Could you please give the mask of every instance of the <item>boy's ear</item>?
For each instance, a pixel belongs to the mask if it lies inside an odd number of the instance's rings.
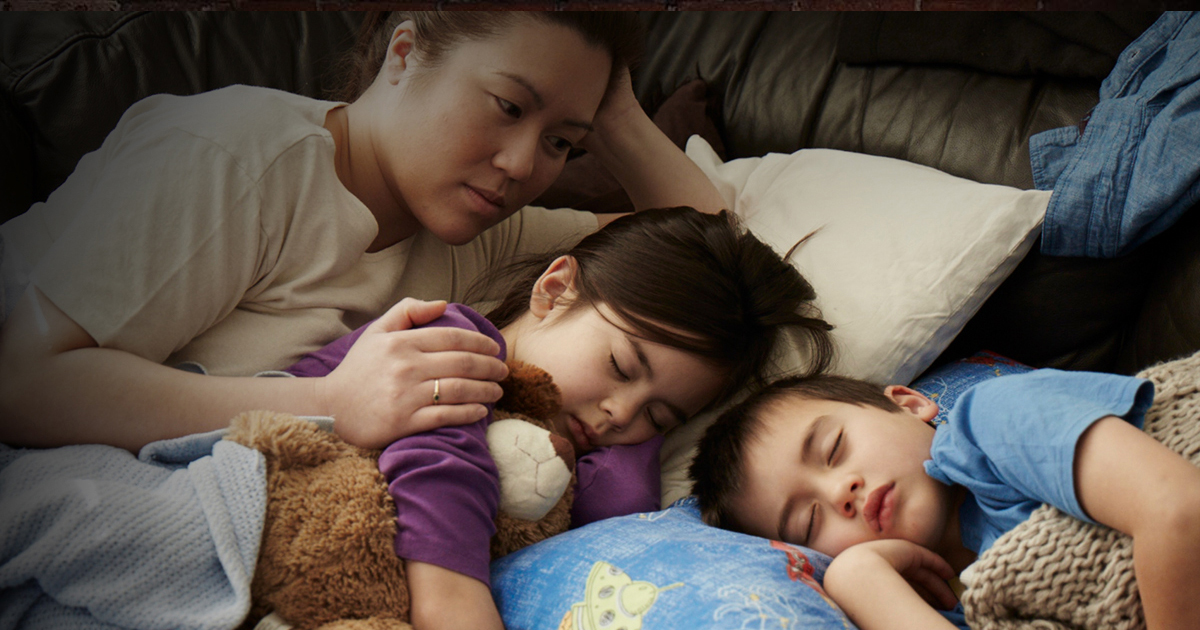
[[[926,423],[932,421],[939,409],[937,404],[921,393],[908,387],[897,385],[892,385],[885,388],[884,393],[903,409],[914,415]]]
[[[397,84],[410,63],[415,46],[415,24],[409,19],[400,24],[394,29],[389,42],[385,58],[381,72],[390,84]]]
[[[572,256],[560,256],[553,261],[536,281],[532,290],[530,300],[530,312],[536,317],[540,319],[547,315],[556,307],[562,307],[576,296],[575,279],[578,273],[578,263]]]

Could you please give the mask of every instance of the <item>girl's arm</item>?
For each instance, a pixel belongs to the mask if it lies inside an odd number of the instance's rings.
[[[724,200],[704,172],[658,128],[642,108],[633,92],[629,72],[625,69],[620,80],[609,89],[593,122],[594,129],[581,143],[617,180],[628,194],[636,210],[687,205],[704,212],[714,213],[726,207]]]
[[[442,397],[465,403],[488,403],[499,397],[499,386],[489,381],[502,379],[508,369],[493,356],[499,349],[493,341],[475,332],[447,329],[407,331],[415,322],[429,321],[442,313],[443,305],[404,300],[381,318],[378,328],[358,344],[335,373],[321,379],[281,379],[201,376],[164,366],[123,351],[98,347],[92,337],[32,286],[0,330],[0,426],[0,443],[41,447],[80,443],[104,443],[136,451],[151,441],[222,428],[238,413],[252,409],[270,409],[304,415],[333,415],[337,432],[350,443],[376,449],[396,438],[432,428],[476,421],[487,411],[483,404],[431,405],[431,378],[443,378]]]
[[[661,484],[660,451],[664,438],[660,435],[640,444],[601,447],[580,457],[576,467],[576,482],[574,498],[571,508],[571,528],[577,528],[602,519],[642,512],[658,511],[661,506]]]
[[[503,630],[503,624],[489,587],[478,580],[436,565],[412,561],[405,561],[410,593],[411,611],[411,621],[415,630],[455,630],[466,628],[485,630]]]
[[[836,557],[826,571],[823,584],[827,593],[862,630],[934,630],[938,629],[957,630],[954,625],[934,609],[933,601],[948,609],[957,601],[946,581],[954,575],[953,569],[938,555],[913,543],[902,540],[881,540],[855,545]]]
[[[1084,510],[1098,522],[1127,534],[1133,538],[1135,574],[1148,628],[1152,630],[1200,628],[1200,598],[1196,597],[1195,588],[1200,582],[1200,482],[1200,469],[1137,428],[1116,417],[1099,420],[1086,431],[1078,444],[1074,466],[1077,495]]]

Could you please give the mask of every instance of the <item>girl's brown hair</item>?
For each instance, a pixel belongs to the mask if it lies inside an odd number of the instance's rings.
[[[414,21],[416,36],[416,51],[427,69],[436,68],[454,46],[460,43],[495,36],[520,19],[535,19],[572,28],[588,43],[605,49],[613,61],[610,82],[626,67],[632,67],[641,53],[643,42],[643,28],[640,20],[630,12],[619,11],[577,12],[445,11],[415,11],[411,12],[369,12],[360,29],[356,45],[341,65],[343,82],[333,95],[335,99],[349,102],[357,99],[374,80],[383,64],[392,33],[399,24],[407,20]]]
[[[579,295],[569,308],[606,304],[620,320],[612,323],[643,339],[682,350],[707,360],[727,373],[726,386],[714,402],[721,402],[748,384],[761,384],[777,343],[791,333],[807,352],[806,375],[825,371],[832,358],[831,326],[822,319],[814,303],[815,291],[799,272],[768,246],[740,226],[734,214],[705,214],[686,207],[642,211],[616,220],[568,250],[517,260],[479,279],[468,292],[468,296],[506,295],[487,316],[499,329],[512,323],[529,309],[530,294],[537,279],[556,257],[570,254],[579,265],[574,287]]]

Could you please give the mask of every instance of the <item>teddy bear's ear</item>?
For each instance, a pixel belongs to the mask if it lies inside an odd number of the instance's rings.
[[[550,375],[538,367],[517,361],[509,361],[509,376],[500,382],[504,394],[496,404],[496,408],[523,414],[538,419],[548,419],[557,414],[561,406],[561,396],[558,388],[552,381]]]

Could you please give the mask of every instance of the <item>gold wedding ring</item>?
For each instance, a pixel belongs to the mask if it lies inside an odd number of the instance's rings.
[[[440,382],[439,378],[434,380],[434,385],[432,401],[432,405],[438,405],[440,401]]]

